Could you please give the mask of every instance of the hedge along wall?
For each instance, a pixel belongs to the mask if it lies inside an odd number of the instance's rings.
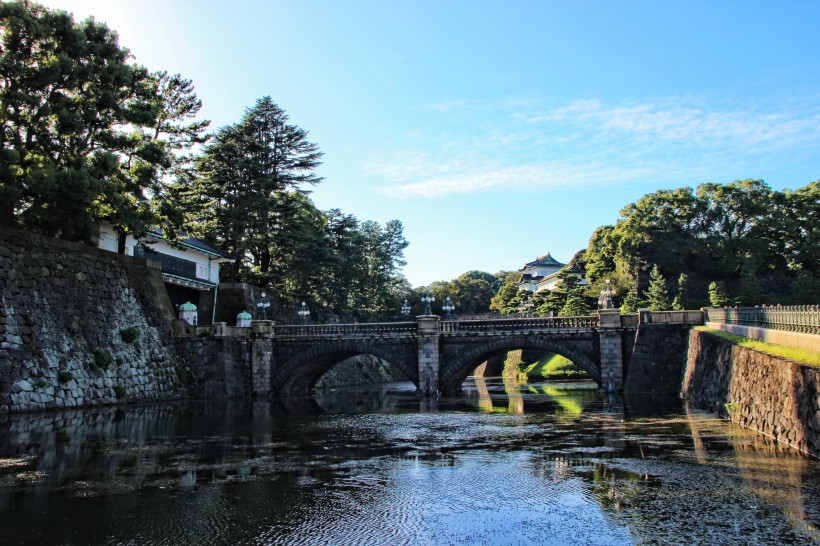
[[[179,365],[167,317],[163,315],[168,309],[161,297],[164,290],[159,270],[147,266],[142,259],[119,255],[84,245],[41,236],[0,226],[0,412],[98,405],[121,402],[175,398],[184,395],[177,371]]]
[[[801,364],[741,347],[706,332],[691,330],[688,360],[682,386],[682,395],[700,407],[724,415],[743,426],[761,433],[816,457],[820,455],[820,368]]]

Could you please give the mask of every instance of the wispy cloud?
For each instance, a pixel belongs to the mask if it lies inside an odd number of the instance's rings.
[[[558,189],[594,187],[606,184],[622,184],[660,176],[710,176],[716,169],[739,163],[786,161],[796,153],[806,155],[820,152],[820,106],[816,96],[777,105],[733,104],[690,98],[670,97],[660,99],[609,104],[591,98],[548,107],[531,99],[499,103],[451,102],[425,107],[437,115],[437,132],[423,131],[417,148],[388,151],[364,166],[365,171],[386,181],[379,191],[394,197],[436,197],[450,194],[522,188]]]
[[[632,180],[651,174],[648,169],[636,169],[630,172],[624,171],[616,173],[604,170],[602,166],[549,166],[537,165],[510,167],[483,172],[468,173],[428,179],[422,181],[385,187],[381,189],[382,193],[396,197],[436,197],[444,195],[502,189],[531,188],[547,188],[558,189],[575,187],[579,184],[588,187],[595,185],[604,185],[612,183],[614,177],[620,180]]]

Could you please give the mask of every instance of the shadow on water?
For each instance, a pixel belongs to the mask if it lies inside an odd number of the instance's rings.
[[[515,384],[498,380],[467,382],[460,397],[420,398],[410,382],[365,389],[343,389],[289,400],[219,401],[79,410],[0,417],[0,542],[50,544],[138,543],[145,544],[327,543],[342,544],[428,543],[659,544],[804,543],[820,540],[820,463],[670,398],[625,398],[603,395],[589,385],[544,383]]]

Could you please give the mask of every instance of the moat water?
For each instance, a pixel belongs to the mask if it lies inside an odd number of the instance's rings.
[[[706,413],[688,407],[677,398],[627,399],[607,396],[578,384],[505,385],[499,380],[469,380],[461,397],[421,400],[408,382],[366,390],[344,390],[283,402],[210,401],[82,410],[0,417],[0,544],[388,544],[820,544],[820,463]]]

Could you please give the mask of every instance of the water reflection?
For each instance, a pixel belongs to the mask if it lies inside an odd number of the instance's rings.
[[[690,544],[811,542],[820,540],[820,467],[817,462],[671,399],[622,399],[572,385],[507,383],[477,379],[457,398],[419,399],[410,383],[362,390],[337,390],[317,397],[284,401],[224,401],[71,411],[3,418],[0,428],[0,542],[51,544],[138,543],[142,544],[331,543],[335,544],[440,543],[479,544],[493,543]]]

